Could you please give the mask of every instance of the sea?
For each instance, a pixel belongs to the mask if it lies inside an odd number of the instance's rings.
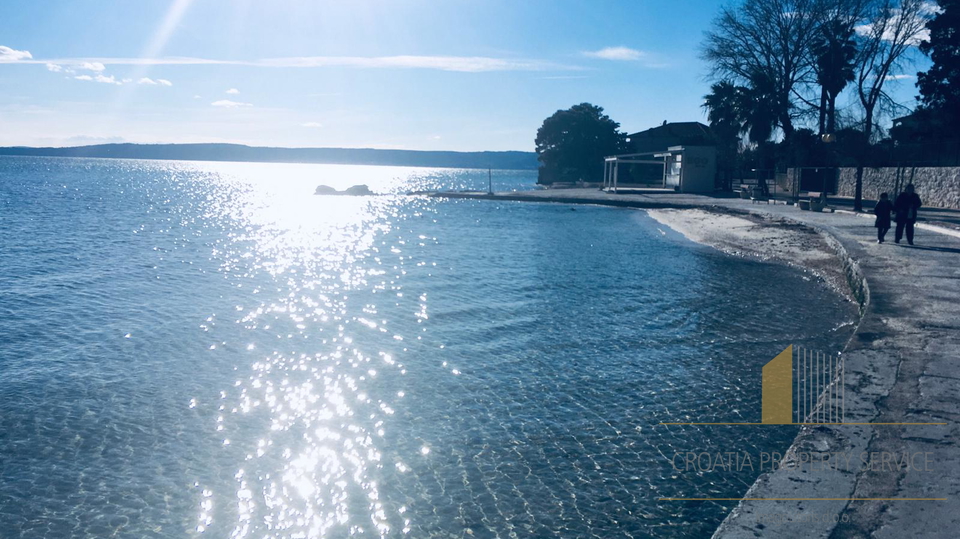
[[[798,432],[793,426],[660,425],[666,422],[760,422],[760,367],[792,343],[836,354],[851,335],[858,310],[802,269],[727,255],[687,240],[636,209],[442,198],[407,193],[432,190],[534,189],[537,172],[332,165],[0,157],[0,538],[343,538],[709,537],[736,502],[683,500],[743,496],[760,469],[685,469],[677,455],[784,451]],[[365,183],[377,196],[314,196],[318,184],[342,188]]]

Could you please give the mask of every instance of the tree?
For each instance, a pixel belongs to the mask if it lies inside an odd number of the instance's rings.
[[[539,169],[538,184],[548,184],[559,182],[602,182],[604,157],[619,153],[623,150],[625,142],[625,134],[619,131],[620,124],[603,114],[603,108],[587,103],[582,103],[565,110],[559,110],[545,120],[538,130],[535,142],[538,159],[542,164]]]
[[[923,111],[932,113],[923,115],[929,117],[925,123],[929,125],[929,120],[936,119],[941,128],[936,131],[944,131],[943,127],[948,126],[953,131],[960,121],[960,0],[939,0],[941,11],[925,25],[929,33],[929,40],[920,43],[920,50],[931,58],[933,66],[925,73],[918,73],[917,86],[921,94],[919,97]],[[952,132],[948,134],[956,137]]]
[[[769,140],[776,125],[776,109],[771,105],[772,83],[760,74],[753,78],[753,87],[738,86],[729,81],[722,81],[711,86],[711,93],[705,96],[703,106],[707,111],[711,128],[718,139],[728,141],[740,138],[743,134],[747,134],[749,141],[755,143],[761,143]]]
[[[771,138],[778,123],[779,110],[776,81],[771,78],[764,72],[755,72],[750,77],[750,86],[743,88],[741,94],[741,111],[745,130],[750,141],[758,144],[766,142]],[[792,137],[793,130],[791,126],[790,131]],[[784,133],[786,139],[786,131]]]
[[[794,99],[800,96],[800,87],[812,78],[812,66],[809,49],[821,19],[820,7],[823,0],[744,0],[743,5],[724,7],[714,23],[714,28],[706,33],[702,56],[712,67],[712,76],[746,84],[756,92],[761,91],[765,104],[773,114],[773,120],[783,133],[785,139],[789,139],[794,132],[793,117],[795,110]]]
[[[772,106],[770,96],[773,90],[769,80],[760,74],[752,78],[752,87],[738,86],[729,81],[722,81],[711,85],[711,93],[705,96],[703,106],[707,111],[711,129],[718,142],[718,164],[726,172],[725,176],[730,177],[735,167],[743,163],[742,154],[746,149],[742,143],[744,133],[750,142],[756,145],[763,145],[770,139],[776,124],[776,112]],[[761,184],[765,190],[767,184]]]
[[[869,15],[867,23],[857,27],[859,50],[856,65],[856,91],[864,113],[863,131],[868,141],[872,139],[877,106],[883,102],[893,102],[884,90],[884,86],[902,66],[906,54],[915,46],[919,44],[927,21],[932,13],[927,0],[880,0]],[[857,169],[855,189],[854,210],[862,211],[862,185],[863,165]]]
[[[863,130],[868,139],[872,138],[877,107],[883,100],[891,100],[884,90],[885,84],[892,79],[903,65],[906,54],[915,46],[920,44],[921,38],[931,11],[927,0],[881,0],[870,15],[867,23],[857,27],[857,32],[859,39],[859,52],[856,64],[856,84],[858,97],[864,110],[864,125]]]
[[[735,141],[739,139],[743,131],[744,119],[744,87],[738,86],[729,81],[721,81],[712,85],[710,94],[704,96],[703,108],[707,110],[707,118],[714,134],[720,141]]]
[[[853,18],[847,17],[829,20],[822,26],[818,36],[811,44],[811,50],[813,54],[817,82],[821,87],[821,96],[819,120],[819,134],[834,133],[836,129],[836,99],[846,86],[854,80],[854,62],[857,50],[854,38]]]
[[[738,163],[741,146],[741,139],[744,128],[744,94],[745,88],[735,85],[729,81],[722,81],[712,85],[710,93],[704,97],[703,107],[707,112],[707,118],[710,123],[711,130],[717,142],[718,148],[717,164],[725,184],[725,188],[730,188],[729,181],[732,177]]]

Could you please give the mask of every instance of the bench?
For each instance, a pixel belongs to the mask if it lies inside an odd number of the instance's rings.
[[[750,200],[754,203],[766,202],[767,204],[771,204],[771,200],[769,196],[764,195],[762,187],[757,186],[752,188],[750,197]]]
[[[805,197],[801,198],[798,202],[798,207],[802,210],[808,211],[821,212],[826,208],[827,204],[825,194],[821,192],[808,192]]]
[[[750,198],[751,187],[746,184],[740,184],[739,189],[739,194],[741,199],[745,199]]]

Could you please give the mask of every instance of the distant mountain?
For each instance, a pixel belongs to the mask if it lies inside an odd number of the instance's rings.
[[[485,152],[422,151],[337,148],[285,148],[255,147],[233,144],[131,144],[125,143],[56,148],[0,147],[0,155],[77,157],[219,161],[308,163],[406,166],[495,169],[536,169],[538,165],[536,153],[515,151]]]

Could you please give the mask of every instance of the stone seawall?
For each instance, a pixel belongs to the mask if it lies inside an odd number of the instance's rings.
[[[863,195],[865,199],[876,200],[881,192],[887,192],[892,197],[899,193],[907,183],[913,183],[925,207],[960,208],[960,167],[885,167],[883,168],[865,168],[863,174]],[[840,169],[837,195],[851,197],[855,196],[856,167],[845,167]]]

